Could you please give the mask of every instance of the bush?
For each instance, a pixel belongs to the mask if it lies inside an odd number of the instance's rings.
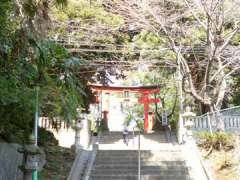
[[[234,139],[232,135],[227,133],[221,132],[216,132],[212,134],[208,132],[200,132],[202,133],[198,133],[197,136],[199,140],[198,143],[199,146],[205,149],[209,149],[212,148],[216,150],[221,150],[223,149],[227,151],[228,150],[230,150],[234,148]]]
[[[38,144],[41,146],[52,145],[58,145],[58,141],[55,137],[53,133],[45,129],[40,127],[39,130]]]

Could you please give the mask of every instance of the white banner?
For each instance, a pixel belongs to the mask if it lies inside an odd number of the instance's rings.
[[[168,124],[168,119],[167,114],[168,113],[164,112],[162,114],[162,126],[167,126]]]

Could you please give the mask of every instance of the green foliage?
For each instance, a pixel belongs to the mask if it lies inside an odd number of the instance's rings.
[[[69,0],[67,6],[62,9],[65,11],[61,11],[63,10],[56,7],[52,7],[52,12],[56,18],[56,19],[60,21],[73,20],[80,20],[81,24],[83,22],[88,23],[92,21],[90,20],[97,20],[95,21],[101,24],[114,25],[118,25],[123,23],[123,21],[121,17],[116,15],[111,14],[105,11],[101,3],[96,2],[92,2],[90,6],[90,4],[88,0]]]
[[[90,90],[86,87],[87,79],[83,78],[79,73],[84,67],[85,61],[71,56],[65,49],[55,43],[44,38],[40,38],[34,31],[17,26],[18,22],[18,18],[13,19],[9,18],[15,13],[15,4],[12,4],[11,1],[4,1],[0,6],[1,13],[0,24],[2,28],[0,28],[0,89],[0,136],[6,140],[13,142],[24,143],[32,132],[33,126],[34,115],[36,108],[36,94],[35,87],[40,87],[39,101],[40,105],[40,115],[50,117],[61,116],[66,120],[70,121],[76,118],[76,108],[80,106],[87,107],[91,99],[91,95]],[[34,14],[36,10],[32,1],[26,1],[24,5],[25,11],[28,11],[28,15]]]
[[[57,140],[52,132],[48,131],[43,128],[39,128],[39,137],[38,142],[40,146],[54,145],[58,145],[58,140]]]
[[[239,106],[240,104],[240,79],[237,75],[236,77],[232,78],[230,84],[231,82],[230,86],[231,84],[232,90],[236,93],[233,93],[231,98],[230,99],[230,103],[231,103],[236,106]]]
[[[106,44],[114,42],[114,40],[112,36],[100,35],[99,35],[93,39],[93,41],[101,44],[102,43],[108,43]]]
[[[240,92],[238,92],[234,95],[233,100],[233,104],[236,105],[240,105]]]
[[[159,46],[164,43],[163,39],[158,36],[158,35],[148,31],[143,31],[136,37],[136,41],[135,42],[137,46],[144,46],[149,48],[153,48],[157,46]]]
[[[0,120],[1,129],[0,134],[10,141],[11,136],[8,134],[14,134],[22,130],[26,136],[31,132],[35,108],[35,86],[40,86],[40,103],[41,115],[53,117],[59,115],[64,116],[66,120],[70,121],[76,117],[76,108],[82,105],[82,97],[86,95],[83,89],[83,82],[77,76],[78,71],[80,70],[84,63],[82,60],[69,56],[67,52],[59,46],[49,41],[36,41],[29,37],[28,44],[29,48],[32,52],[26,54],[29,56],[20,57],[16,60],[12,59],[9,63],[2,58],[0,62],[1,68],[0,88],[1,86],[0,99]]]
[[[240,34],[238,34],[235,36],[234,37],[231,43],[236,46],[239,46],[240,44]]]
[[[42,180],[60,180],[67,179],[68,176],[75,158],[75,154],[73,149],[61,147],[62,146],[51,145],[47,145],[44,150],[45,150],[46,158],[47,162],[43,170],[38,173],[39,175],[39,179]]]
[[[118,45],[124,44],[128,44],[129,42],[129,36],[126,34],[117,33],[114,38],[116,44],[120,44]]]
[[[137,127],[142,131],[144,130],[144,121],[142,120],[137,120],[136,123],[137,123]]]
[[[67,24],[68,21],[78,22],[77,23],[78,30],[73,30],[74,34],[72,38],[74,39],[86,41],[90,42],[105,43],[111,43],[122,41],[123,43],[125,37],[118,34],[104,33],[103,29],[108,29],[115,28],[121,24],[123,24],[123,20],[120,16],[112,14],[106,11],[105,10],[101,2],[92,1],[91,5],[88,0],[69,0],[67,6],[61,9],[56,6],[51,8],[52,17],[61,25],[53,30],[50,34],[53,37],[57,35],[63,37],[69,35],[68,32],[69,28]],[[92,29],[92,26],[97,27]]]
[[[235,142],[233,136],[230,134],[229,134],[222,132],[216,132],[212,134],[208,132],[201,132],[196,134],[199,139],[199,143],[198,141],[199,146],[205,149],[209,149],[212,148],[216,150],[222,150],[222,149],[226,150],[226,151],[234,148],[234,144]]]
[[[143,107],[140,105],[133,105],[135,106],[128,107],[127,106],[125,110],[126,114],[126,117],[124,123],[125,125],[129,126],[131,122],[131,121],[135,121],[137,126],[137,128],[141,129],[142,130],[144,129],[143,112]]]
[[[18,86],[17,82],[12,79],[13,78],[7,79],[1,77],[0,83],[1,87],[0,100],[0,134],[5,140],[23,143],[23,140],[28,138],[28,134],[30,134],[32,130],[32,120],[34,116],[34,91],[29,88],[22,86]]]
[[[197,27],[199,28],[194,28],[190,29],[188,33],[193,35],[192,36],[188,36],[192,38],[187,38],[183,40],[183,43],[188,44],[192,44],[193,41],[195,43],[193,44],[198,44],[205,40],[206,38],[206,33],[204,29],[202,28]]]
[[[150,104],[150,111],[155,112],[155,118],[161,118],[161,114],[163,110],[167,112],[170,123],[172,128],[176,127],[176,121],[178,118],[178,106],[175,104],[179,103],[176,101],[177,95],[176,97],[177,90],[175,84],[171,83],[175,80],[173,75],[174,71],[172,71],[169,69],[160,68],[155,70],[147,71],[141,71],[129,72],[126,80],[124,80],[124,85],[130,86],[133,85],[137,85],[134,83],[140,83],[140,85],[160,85],[160,93],[155,95],[156,96],[152,96],[152,98],[159,98],[161,102],[162,106],[161,108],[159,104],[157,104],[157,108],[154,103]],[[136,113],[138,118],[139,117],[143,116],[143,105],[139,104],[133,107],[135,115]]]
[[[133,109],[129,110],[128,109],[127,113],[124,123],[124,124],[128,126],[132,120],[135,120],[136,118],[133,111],[131,110]]]

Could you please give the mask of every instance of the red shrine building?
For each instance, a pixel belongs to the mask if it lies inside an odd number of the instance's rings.
[[[140,86],[134,87],[136,86],[129,87],[117,86],[119,87],[113,86],[112,86],[90,85],[90,86],[92,90],[96,95],[96,104],[100,104],[101,108],[102,118],[103,119],[105,124],[108,124],[109,115],[112,113],[110,112],[114,110],[110,108],[110,101],[112,102],[113,99],[117,99],[116,101],[120,102],[122,106],[129,105],[130,105],[129,108],[135,104],[141,104],[143,105],[144,113],[143,115],[144,119],[144,132],[147,133],[151,131],[153,127],[154,122],[153,124],[154,119],[153,115],[154,114],[149,111],[149,105],[152,103],[159,103],[160,99],[154,98],[154,94],[161,92],[159,86]]]

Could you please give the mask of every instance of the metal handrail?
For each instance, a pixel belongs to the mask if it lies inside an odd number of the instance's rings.
[[[141,146],[140,141],[141,131],[139,131],[138,138],[138,180],[141,180]]]

